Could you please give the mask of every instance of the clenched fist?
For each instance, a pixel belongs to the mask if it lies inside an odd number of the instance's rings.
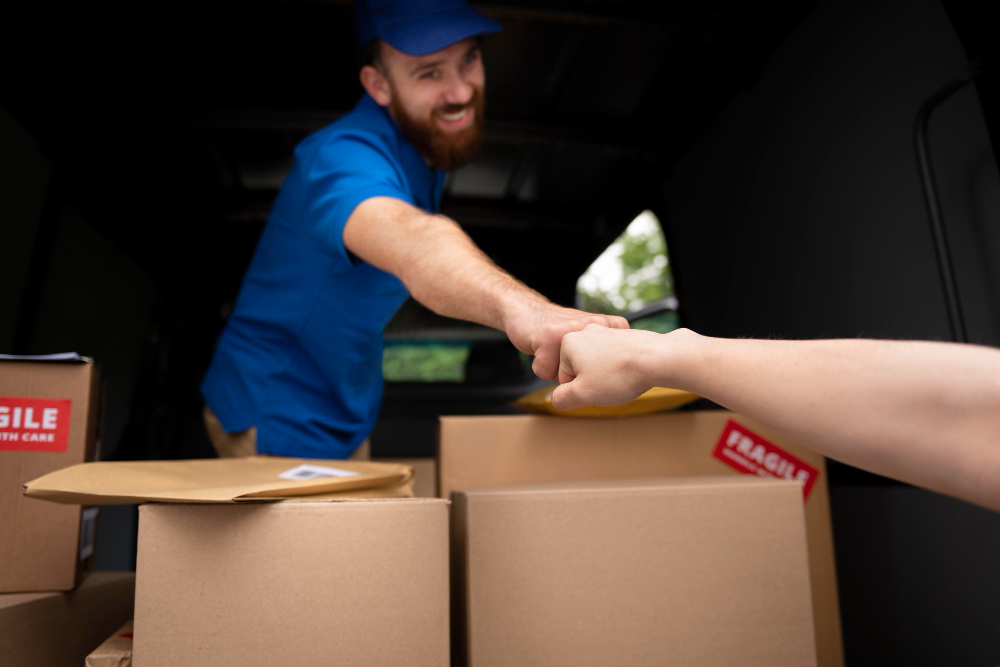
[[[562,341],[558,380],[560,384],[552,393],[552,403],[557,409],[566,410],[589,405],[612,406],[633,400],[654,386],[662,386],[679,357],[676,353],[693,342],[697,335],[684,328],[664,335],[640,330],[618,330],[590,324],[581,331],[567,334]]]
[[[589,325],[626,331],[629,327],[627,320],[618,316],[587,313],[582,311],[557,306],[548,302],[539,301],[521,305],[506,319],[505,328],[508,337],[518,350],[534,356],[532,369],[538,377],[548,380],[556,379],[560,363],[560,348],[565,335],[582,330]]]

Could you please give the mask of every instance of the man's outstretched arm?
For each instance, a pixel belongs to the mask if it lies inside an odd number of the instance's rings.
[[[452,220],[444,216],[429,214],[400,200],[389,197],[373,197],[359,204],[345,224],[343,239],[348,250],[363,260],[398,277],[418,301],[439,314],[475,322],[504,331],[519,350],[534,355],[533,371],[543,379],[555,379],[559,363],[559,350],[563,335],[592,323],[619,328],[628,328],[627,321],[620,317],[592,314],[555,305],[495,265]]]
[[[764,424],[833,459],[1000,510],[1000,350],[979,346],[917,341],[841,340],[794,341],[714,339],[682,329],[665,335],[637,331],[619,332],[594,326],[567,336],[563,341],[560,385],[553,394],[553,404],[563,409],[592,404],[607,405],[628,401],[654,385],[689,390]]]

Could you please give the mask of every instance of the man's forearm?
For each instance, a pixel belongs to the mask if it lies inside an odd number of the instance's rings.
[[[398,276],[416,299],[432,310],[444,316],[472,321],[504,331],[511,314],[518,309],[549,303],[546,299],[501,269],[481,251],[455,222],[443,216],[427,216],[415,223],[416,229],[411,242],[399,264]]]
[[[785,433],[825,455],[853,465],[1000,509],[1000,448],[994,435],[1000,428],[1000,351],[983,347],[937,343],[860,340],[804,341],[731,340],[693,336],[671,349],[668,337],[659,340],[651,383],[687,389]]]
[[[565,333],[580,330],[590,323],[619,328],[628,328],[627,322],[619,317],[591,314],[555,305],[496,266],[453,221],[443,216],[430,214],[391,197],[375,197],[360,203],[348,220],[342,236],[347,249],[365,261],[400,278],[415,298],[439,314],[484,324],[504,331],[518,350],[534,356],[532,368],[543,379],[555,379],[558,370],[560,344]]]
[[[362,203],[348,222],[344,237],[347,248],[369,263],[397,276],[417,300],[441,315],[468,320],[503,330],[510,311],[522,304],[545,302],[544,298],[518,281],[498,267],[474,244],[455,222],[444,216],[426,213],[403,202],[389,198],[373,198]]]

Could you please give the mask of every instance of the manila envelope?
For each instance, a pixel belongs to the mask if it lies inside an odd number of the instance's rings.
[[[165,503],[226,503],[294,498],[307,496],[311,499],[339,499],[383,497],[412,497],[413,468],[402,464],[341,460],[312,460],[280,457],[257,456],[243,458],[155,461],[125,461],[81,463],[50,473],[26,483],[23,491],[26,496],[65,504],[106,505],[150,502]]]

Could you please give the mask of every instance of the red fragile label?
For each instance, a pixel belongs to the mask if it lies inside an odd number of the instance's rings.
[[[71,401],[66,399],[0,397],[0,450],[17,451],[67,452],[70,419]]]
[[[803,483],[804,498],[807,499],[820,472],[813,467],[730,419],[726,425],[712,455],[742,473],[774,478],[780,478]]]

